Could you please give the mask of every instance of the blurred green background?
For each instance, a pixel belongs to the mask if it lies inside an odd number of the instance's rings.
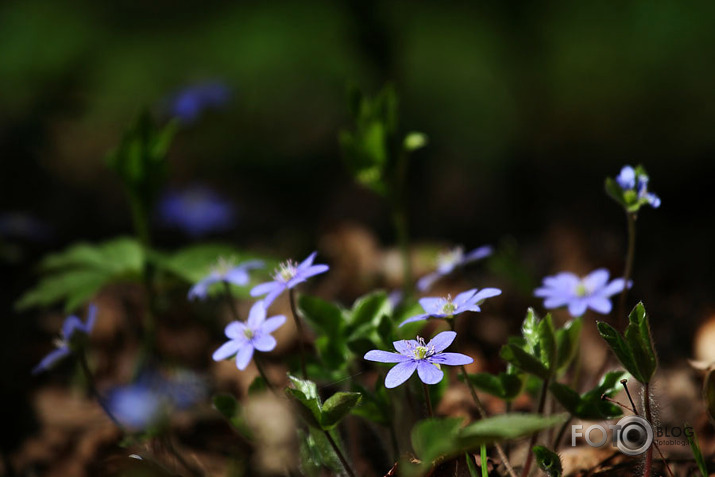
[[[168,96],[186,86],[205,80],[222,81],[232,89],[232,101],[225,109],[209,113],[183,129],[171,151],[172,186],[199,182],[213,185],[235,203],[239,212],[235,230],[226,237],[243,245],[259,243],[265,248],[311,247],[320,233],[342,220],[353,220],[375,230],[384,243],[394,242],[385,202],[354,184],[341,163],[336,133],[349,124],[345,92],[350,83],[372,93],[391,80],[401,95],[401,129],[424,131],[431,144],[413,156],[410,171],[411,231],[416,240],[440,240],[473,246],[513,238],[535,279],[557,270],[561,236],[575,234],[594,265],[621,270],[626,220],[603,192],[603,178],[616,175],[622,165],[644,163],[651,176],[651,189],[664,200],[659,211],[647,210],[639,221],[635,298],[647,297],[655,320],[666,325],[678,316],[694,325],[676,332],[686,347],[695,323],[704,316],[715,281],[711,273],[713,224],[711,193],[715,150],[715,3],[708,1],[499,2],[315,1],[289,2],[225,2],[24,0],[3,2],[0,8],[0,139],[2,210],[26,211],[49,223],[56,232],[45,248],[54,250],[78,239],[95,240],[132,231],[120,184],[101,161],[138,111],[147,105],[160,117]],[[6,293],[7,304],[34,281],[29,268],[22,268],[22,279]],[[166,245],[183,241],[167,233],[159,238]]]

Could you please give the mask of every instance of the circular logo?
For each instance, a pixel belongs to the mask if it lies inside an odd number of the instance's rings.
[[[627,416],[618,421],[616,445],[623,454],[634,456],[644,453],[651,445],[654,437],[652,428],[647,420],[638,416]]]

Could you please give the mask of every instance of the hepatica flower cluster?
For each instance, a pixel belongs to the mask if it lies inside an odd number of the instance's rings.
[[[494,252],[488,245],[467,252],[460,246],[439,254],[434,270],[414,282],[409,261],[404,262],[402,287],[399,298],[376,289],[356,299],[351,306],[296,292],[298,286],[331,270],[327,264],[316,263],[317,251],[300,261],[286,260],[270,273],[263,272],[264,260],[233,261],[218,253],[219,244],[194,244],[176,253],[150,249],[149,226],[137,227],[137,241],[123,240],[101,247],[79,246],[47,262],[56,266],[71,262],[73,274],[82,257],[90,257],[87,276],[111,276],[106,284],[139,277],[147,298],[143,315],[142,343],[133,380],[123,386],[98,386],[93,377],[89,336],[96,321],[97,307],[89,304],[86,322],[73,314],[65,320],[55,348],[41,360],[32,373],[46,371],[62,359],[75,354],[89,391],[122,431],[160,438],[170,450],[172,413],[206,400],[206,381],[187,374],[168,379],[146,369],[161,361],[162,343],[157,338],[167,324],[171,286],[188,300],[204,302],[188,310],[213,314],[203,322],[217,324],[222,316],[212,304],[228,305],[234,319],[224,326],[225,337],[212,346],[212,361],[233,360],[239,372],[254,366],[262,381],[251,382],[246,399],[253,400],[262,389],[275,393],[280,403],[289,398],[298,419],[300,453],[290,448],[301,464],[281,469],[280,475],[354,474],[351,461],[360,457],[342,439],[354,430],[338,427],[347,415],[371,421],[371,437],[377,443],[390,441],[394,460],[407,475],[428,475],[436,465],[464,459],[473,476],[477,463],[471,456],[480,450],[486,463],[488,447],[499,455],[496,473],[515,475],[508,449],[500,446],[503,440],[531,437],[521,474],[528,476],[535,453],[541,469],[555,469],[562,440],[548,440],[555,450],[535,447],[540,432],[572,420],[601,421],[619,417],[622,409],[600,399],[617,394],[624,371],[612,371],[592,380],[598,386],[585,392],[570,387],[577,373],[581,326],[595,326],[629,375],[644,385],[644,402],[649,404],[648,385],[657,367],[645,308],[639,303],[627,317],[613,315],[612,297],[619,295],[622,309],[631,284],[635,219],[640,206],[658,207],[661,201],[649,188],[650,179],[642,167],[625,166],[617,177],[606,180],[606,189],[627,211],[630,238],[623,276],[612,279],[608,270],[600,268],[582,277],[568,271],[545,277],[534,293],[546,310],[565,308],[572,317],[580,318],[590,310],[602,316],[597,325],[576,318],[559,327],[548,312],[542,317],[529,307],[519,335],[509,337],[500,350],[503,372],[470,374],[466,368],[474,359],[455,350],[458,323],[468,324],[475,334],[481,333],[481,307],[491,307],[503,290],[460,276],[463,288],[448,288],[439,296],[428,296],[428,290],[439,280]],[[196,238],[231,228],[235,217],[233,207],[208,187],[169,191],[158,203],[162,221]],[[172,114],[187,122],[195,121],[203,111],[223,105],[229,94],[218,84],[202,84],[183,91],[173,98]],[[448,386],[461,386],[472,399],[467,411],[481,420],[467,425],[431,404]],[[527,389],[528,378],[542,390],[532,398],[534,412],[490,416],[479,395],[487,394],[510,404]],[[260,434],[247,431],[245,408],[234,396],[216,395],[212,397],[214,407],[247,442]],[[297,332],[291,338],[297,346],[285,346],[287,358],[263,355],[277,349],[276,333],[291,317]],[[361,109],[368,130],[392,104],[388,95]],[[101,289],[101,284],[92,289],[70,290],[65,304],[70,311],[86,302],[87,297]],[[147,216],[152,204],[137,203],[147,183],[137,179],[128,186],[134,205]],[[165,137],[146,119],[135,127],[156,144]],[[136,158],[137,151],[118,148],[111,163],[124,172],[125,158]],[[174,454],[184,469],[176,475],[202,475],[179,451]],[[355,151],[369,150],[358,145],[365,130],[342,138]],[[412,251],[401,229],[401,256],[408,261]],[[390,170],[381,171],[378,191],[390,187]],[[288,372],[280,380],[263,369],[265,363]],[[481,343],[464,333],[458,342],[476,350]],[[58,283],[72,287],[72,276],[49,283],[54,294]],[[247,317],[238,312],[249,298],[252,302]],[[547,416],[550,407],[562,411],[563,415]],[[180,282],[204,274],[201,279],[189,284]],[[276,300],[287,291],[289,304]],[[374,469],[377,476],[392,472],[388,469]],[[389,141],[409,149],[411,142]],[[648,405],[641,415],[653,420]],[[501,301],[513,300],[507,288]],[[415,384],[420,384],[422,393],[414,397]],[[146,153],[155,162],[156,147]],[[128,138],[123,144],[146,145]],[[258,449],[263,444],[257,441],[246,447]],[[254,457],[242,455],[244,464]],[[51,297],[37,303],[54,303]],[[242,257],[251,253],[235,251]]]

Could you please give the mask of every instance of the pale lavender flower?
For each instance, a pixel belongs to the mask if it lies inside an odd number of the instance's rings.
[[[401,323],[400,327],[408,323],[417,321],[426,320],[431,317],[435,318],[448,319],[467,311],[477,312],[481,311],[479,305],[488,298],[500,295],[502,290],[494,288],[486,288],[479,291],[475,288],[459,294],[453,298],[449,295],[446,297],[426,297],[419,300],[420,304],[426,313],[411,317]]]
[[[471,262],[487,257],[493,253],[493,248],[490,246],[483,246],[473,250],[465,255],[463,247],[459,246],[443,252],[438,255],[437,260],[437,267],[436,271],[424,276],[418,280],[417,285],[418,290],[423,292],[427,290],[439,279],[451,273],[457,268],[465,265]]]
[[[284,324],[286,320],[285,316],[281,315],[266,318],[266,307],[263,301],[258,301],[252,306],[246,323],[235,321],[226,326],[225,333],[230,340],[214,352],[213,359],[218,362],[236,355],[236,363],[239,370],[245,370],[252,358],[254,350],[265,352],[273,350],[277,343],[271,333]]]
[[[658,208],[661,203],[661,199],[656,195],[648,191],[649,176],[645,172],[640,166],[637,170],[627,164],[621,170],[616,179],[617,184],[622,188],[624,192],[635,191],[637,195],[637,201],[641,203],[646,202],[654,208]]]
[[[298,264],[291,260],[282,263],[273,275],[274,281],[263,283],[256,286],[250,292],[251,296],[256,297],[266,295],[264,301],[267,308],[284,290],[291,289],[300,283],[304,282],[311,277],[325,272],[329,270],[328,265],[321,264],[313,265],[317,252],[313,252],[302,262]]]
[[[544,298],[544,308],[551,309],[567,306],[570,314],[574,317],[582,316],[589,308],[601,314],[609,314],[612,308],[611,296],[621,292],[626,284],[624,278],[618,278],[609,282],[609,272],[605,269],[598,269],[581,278],[571,272],[562,272],[554,276],[544,277],[542,286],[534,291],[535,296]],[[628,289],[633,284],[629,280]]]
[[[38,365],[33,369],[32,373],[37,374],[51,368],[55,363],[71,354],[91,332],[96,320],[96,305],[90,304],[88,309],[87,320],[84,324],[79,317],[74,315],[67,317],[62,326],[61,336],[56,341],[57,348],[44,357]]]
[[[465,365],[473,362],[472,358],[460,353],[446,353],[442,352],[456,339],[456,332],[446,331],[438,334],[427,343],[420,336],[415,340],[404,340],[392,342],[398,353],[376,350],[368,351],[363,358],[370,361],[386,363],[398,363],[386,375],[385,388],[393,388],[407,381],[416,370],[421,381],[426,384],[436,384],[443,379],[444,374],[440,367],[442,365]]]
[[[115,388],[110,391],[106,400],[106,407],[111,416],[123,426],[135,431],[143,430],[160,422],[168,414],[169,400],[165,395],[144,382],[139,382]]]
[[[188,299],[192,300],[196,298],[202,299],[206,298],[209,286],[220,281],[238,286],[244,286],[249,284],[250,278],[248,271],[252,269],[262,268],[264,264],[261,260],[251,260],[235,265],[230,260],[219,258],[218,262],[211,270],[209,274],[194,285],[188,292]]]
[[[214,232],[220,232],[232,228],[235,217],[235,210],[231,204],[213,190],[203,185],[195,184],[184,189],[166,191],[160,199],[158,205],[158,212],[161,223],[168,227],[177,227],[191,237],[196,238],[204,236]]]

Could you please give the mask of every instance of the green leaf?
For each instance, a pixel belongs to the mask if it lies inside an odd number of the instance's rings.
[[[314,427],[308,427],[308,433],[301,436],[301,453],[302,467],[308,467],[307,471],[314,470],[318,470],[322,468],[326,468],[339,475],[343,470],[340,462],[323,431]],[[334,440],[337,437],[333,436]]]
[[[577,318],[566,323],[563,328],[556,331],[557,354],[556,361],[556,371],[565,369],[572,361],[579,347],[582,322],[582,318]]]
[[[695,432],[691,426],[684,424],[685,434],[687,436],[691,450],[697,465],[702,477],[708,477],[709,473],[708,472],[707,465],[705,460],[700,449],[697,436]],[[687,430],[690,429],[690,432]]]
[[[14,304],[18,310],[41,306],[48,306],[63,302],[65,310],[70,313],[87,302],[104,287],[112,283],[124,281],[138,281],[143,273],[144,252],[141,246],[135,240],[127,238],[117,238],[97,245],[83,244],[73,245],[64,251],[47,256],[40,264],[40,270],[45,273],[35,288],[28,291]]]
[[[315,383],[311,381],[302,379],[289,375],[289,379],[295,388],[286,388],[285,392],[299,404],[299,408],[301,412],[302,417],[306,420],[309,425],[320,428],[321,416],[321,405],[319,396],[317,392],[317,387]]]
[[[640,372],[642,378],[641,383],[649,383],[657,368],[657,357],[653,347],[651,333],[647,313],[641,301],[634,307],[629,316],[629,323],[625,333],[625,340],[630,346],[634,361]]]
[[[342,310],[336,305],[316,297],[305,295],[301,295],[298,300],[298,307],[302,315],[311,326],[318,331],[325,334],[332,339],[339,339],[344,325],[344,319]]]
[[[624,368],[640,382],[644,382],[639,370],[636,364],[630,348],[621,335],[610,325],[604,322],[597,322],[597,328],[601,336],[613,351]]]
[[[238,411],[238,404],[234,396],[228,394],[222,393],[214,395],[212,399],[213,407],[221,413],[226,419],[231,420],[235,417]]]
[[[250,383],[248,390],[248,394],[262,393],[268,390],[268,387],[266,382],[262,376],[258,376]]]
[[[469,375],[469,379],[476,388],[507,401],[513,400],[521,393],[524,383],[523,376],[512,373],[502,373],[496,376],[489,373],[478,373]]]
[[[471,477],[479,477],[480,475],[483,477],[488,477],[488,472],[486,464],[487,461],[486,456],[486,446],[481,446],[480,451],[481,473],[478,473],[474,459],[468,452],[465,452],[465,458],[470,476]]]
[[[525,351],[520,347],[512,343],[510,343],[501,347],[500,355],[504,360],[521,370],[527,373],[532,374],[542,379],[548,379],[550,376],[550,372],[544,365],[544,364],[535,357]]]
[[[577,414],[579,406],[581,402],[581,398],[579,394],[568,386],[564,384],[556,382],[550,383],[549,389],[552,394],[559,402],[570,414],[575,415]]]
[[[377,291],[361,297],[356,300],[350,314],[349,321],[351,329],[367,323],[378,325],[382,317],[391,313],[391,310],[387,295],[384,291]]]
[[[554,382],[550,386],[550,391],[569,413],[578,418],[584,420],[603,420],[615,418],[622,415],[621,409],[616,405],[600,398],[604,395],[611,397],[620,390],[620,380],[625,373],[621,371],[611,371],[606,374],[595,388],[581,395],[564,384]]]
[[[563,468],[558,454],[543,446],[534,446],[532,450],[536,459],[537,464],[542,471],[549,477],[561,477],[563,474]]]
[[[462,418],[430,418],[418,422],[413,428],[411,435],[411,439],[413,447],[418,457],[425,463],[430,463],[437,458],[443,456],[453,455],[457,452],[458,444],[458,432],[461,427],[463,420]]]
[[[557,353],[555,333],[551,315],[547,314],[537,325],[536,333],[538,341],[538,347],[539,357],[545,368],[551,371],[556,368],[556,351]]]
[[[628,204],[625,197],[623,189],[620,186],[613,178],[608,177],[605,181],[605,189],[608,195],[615,201],[623,207],[627,209],[628,208]]]
[[[321,421],[321,425],[324,429],[328,430],[334,427],[355,407],[360,403],[362,396],[359,392],[338,392],[326,400],[322,407]]]

